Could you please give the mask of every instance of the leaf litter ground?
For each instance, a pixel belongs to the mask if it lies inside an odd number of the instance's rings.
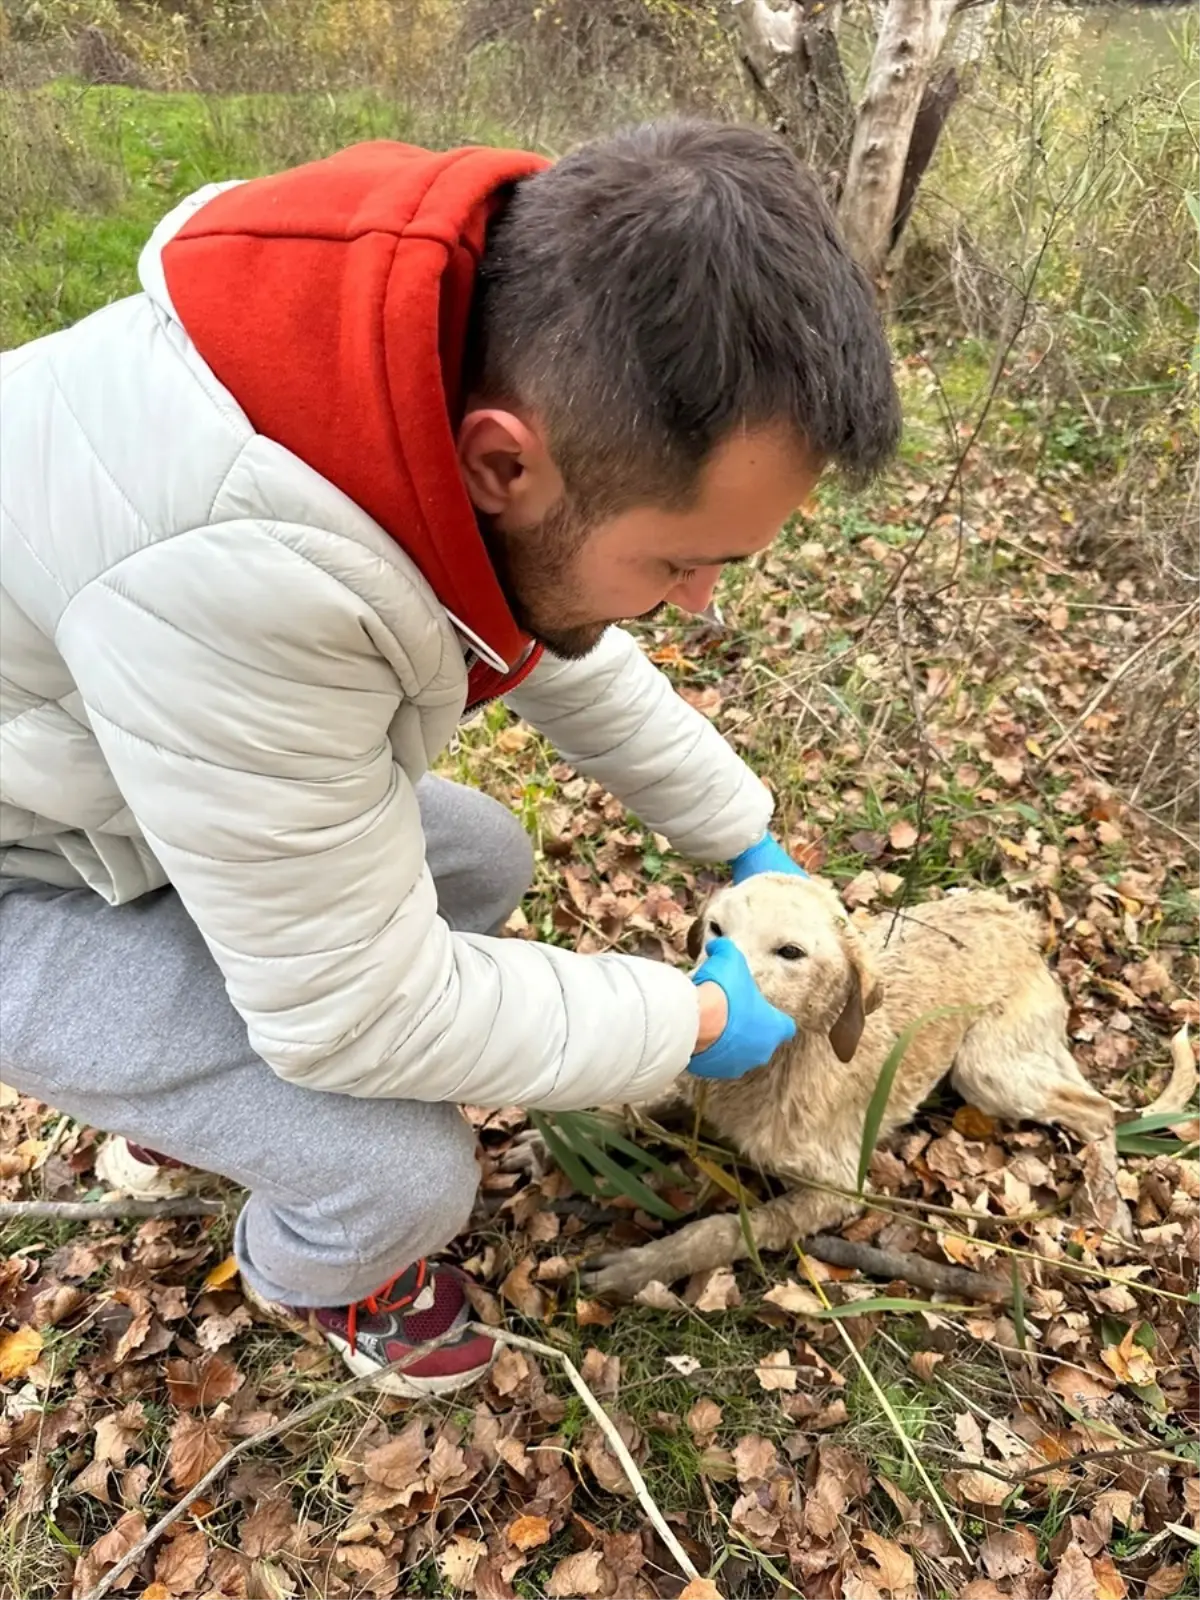
[[[920,1290],[794,1256],[707,1274],[621,1310],[580,1296],[575,1269],[588,1253],[648,1238],[667,1225],[619,1198],[598,1204],[540,1157],[520,1108],[473,1112],[485,1168],[477,1215],[453,1250],[480,1282],[476,1313],[553,1344],[581,1367],[694,1565],[728,1596],[1161,1599],[1195,1591],[1198,1541],[1196,1279],[1199,1187],[1195,1109],[1124,1139],[1118,1190],[1135,1215],[1136,1245],[1126,1249],[1069,1203],[1089,1177],[1066,1137],[1036,1124],[1002,1128],[943,1089],[871,1165],[871,1201],[845,1237],[1011,1279],[1011,1305],[942,1305]],[[1165,764],[1193,761],[1175,742],[1129,779],[1121,693],[1096,694],[1175,614],[1149,578],[1092,570],[1062,494],[997,458],[969,475],[962,502],[925,529],[930,463],[917,452],[871,503],[829,500],[723,591],[721,617],[659,621],[643,630],[647,650],[776,789],[781,829],[796,857],[837,881],[850,911],[880,912],[967,883],[1002,886],[1046,915],[1050,957],[1070,1000],[1072,1044],[1087,1075],[1133,1114],[1192,1069],[1171,1038],[1197,1018],[1195,853],[1178,807],[1157,819],[1141,807]],[[436,1405],[358,1394],[249,1450],[114,1587],[140,1597],[477,1596],[698,1597],[649,1525],[613,1448],[551,1361],[506,1348],[477,1392]],[[0,1274],[2,1593],[83,1597],[229,1450],[330,1391],[343,1376],[331,1356],[254,1323],[228,1257],[235,1193],[221,1215],[91,1223],[9,1222]],[[684,932],[717,874],[691,868],[497,707],[469,725],[445,770],[514,804],[537,838],[539,879],[507,932],[593,952],[617,947],[682,965]],[[0,1108],[0,1199],[95,1200],[97,1134],[7,1090]],[[660,1143],[649,1186],[685,1216],[769,1191],[770,1181],[735,1161]],[[940,1516],[916,1460],[946,1506]]]

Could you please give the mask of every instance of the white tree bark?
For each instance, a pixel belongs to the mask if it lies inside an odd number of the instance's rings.
[[[924,90],[953,18],[959,0],[890,0],[881,24],[863,101],[859,108],[840,206],[840,221],[849,249],[875,282],[881,281],[890,246],[891,232],[913,128]]]

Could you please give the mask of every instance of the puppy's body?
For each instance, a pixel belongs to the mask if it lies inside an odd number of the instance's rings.
[[[1067,1046],[1065,999],[1042,959],[1038,920],[994,893],[971,892],[874,919],[864,932],[850,924],[833,889],[818,880],[765,874],[715,895],[703,921],[703,937],[723,933],[741,949],[763,994],[797,1021],[797,1034],[768,1064],[735,1081],[680,1079],[677,1095],[693,1102],[704,1083],[704,1118],[714,1131],[763,1169],[848,1190],[855,1186],[865,1116],[886,1057],[905,1028],[918,1023],[895,1075],[881,1136],[907,1123],[925,1097],[947,1073],[963,1098],[994,1116],[1061,1123],[1087,1140],[1111,1140],[1115,1108],[1081,1076]],[[654,1277],[667,1282],[688,1272],[734,1260],[747,1251],[739,1218],[722,1215],[704,1219],[641,1249],[621,1252],[591,1278],[595,1291],[628,1296]],[[756,1245],[779,1249],[854,1212],[854,1202],[805,1186],[751,1214]]]

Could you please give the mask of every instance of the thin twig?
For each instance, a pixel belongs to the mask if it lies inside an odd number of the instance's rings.
[[[689,1579],[700,1579],[700,1574],[657,1507],[627,1447],[616,1428],[571,1361],[562,1352],[545,1343],[477,1323],[467,1323],[413,1349],[407,1355],[369,1374],[352,1379],[230,1448],[206,1475],[188,1490],[184,1498],[160,1518],[89,1592],[84,1600],[101,1600],[186,1510],[243,1453],[293,1429],[342,1400],[371,1387],[388,1374],[400,1372],[467,1330],[483,1335],[499,1345],[508,1345],[553,1359],[562,1366],[569,1381],[605,1435],[645,1513],[681,1569]]]
[[[1183,623],[1200,611],[1200,601],[1194,601],[1172,618],[1168,623],[1122,662],[1100,687],[1076,718],[1050,748],[1042,759],[1041,764],[1044,769],[1095,712],[1121,680],[1148,654]]]
[[[1000,1471],[991,1464],[981,1460],[970,1460],[970,1468],[1017,1487],[1029,1479],[1064,1470],[1086,1463],[1143,1455],[1171,1464],[1194,1465],[1190,1459],[1150,1446],[1133,1444],[1109,1449],[1081,1451],[1056,1461],[1049,1461],[1013,1474]]]
[[[225,1209],[224,1202],[191,1196],[182,1196],[156,1200],[118,1199],[94,1202],[21,1201],[0,1203],[0,1221],[12,1221],[29,1218],[82,1222],[126,1218],[150,1218],[217,1215]]]
[[[966,1268],[944,1264],[907,1252],[895,1252],[835,1236],[822,1235],[801,1240],[800,1249],[832,1265],[853,1267],[868,1275],[888,1280],[898,1278],[926,1290],[981,1302],[1005,1302],[1012,1297],[1011,1283],[1006,1279],[991,1276]]]

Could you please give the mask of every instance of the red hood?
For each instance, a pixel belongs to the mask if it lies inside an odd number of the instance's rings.
[[[384,140],[354,146],[329,158],[228,189],[203,205],[162,250],[163,270],[173,306],[202,357],[243,408],[256,430],[283,445],[337,486],[382,525],[415,562],[446,609],[511,668],[529,645],[504,601],[458,470],[454,443],[469,307],[488,222],[512,184],[549,164],[536,154],[471,147],[438,153]],[[472,699],[498,689],[472,673]]]

